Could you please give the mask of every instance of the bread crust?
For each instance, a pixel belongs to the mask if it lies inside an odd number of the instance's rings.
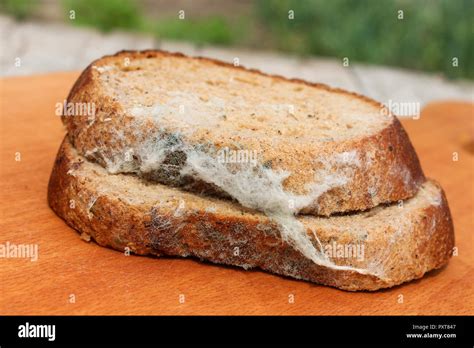
[[[359,167],[353,168],[352,177],[346,184],[323,193],[310,204],[302,209],[299,213],[328,216],[332,214],[370,209],[380,204],[398,201],[414,196],[425,180],[417,155],[403,127],[394,116],[393,121],[384,129],[377,134],[370,136],[337,143],[331,142],[320,142],[313,146],[306,144],[284,144],[278,150],[269,145],[261,145],[266,159],[279,158],[279,169],[286,170],[293,174],[283,182],[285,190],[297,194],[306,194],[308,185],[312,183],[315,174],[320,167],[320,163],[315,162],[315,158],[326,158],[335,152],[356,151],[362,163]],[[360,99],[382,110],[383,105],[367,97],[340,89],[298,79],[289,79],[276,75],[269,75],[256,70],[233,65],[216,60],[202,57],[190,58],[182,54],[151,50],[146,51],[122,51],[114,55],[104,57],[91,63],[84,71],[74,85],[67,98],[67,102],[92,102],[99,106],[98,112],[111,117],[110,123],[98,121],[91,125],[86,116],[63,116],[62,119],[67,128],[70,140],[79,153],[105,166],[104,157],[110,155],[112,151],[122,153],[130,148],[135,149],[145,138],[152,136],[157,127],[150,122],[143,125],[141,138],[132,131],[133,116],[127,115],[118,102],[103,94],[97,82],[99,73],[92,67],[99,67],[127,57],[131,59],[170,56],[186,59],[197,59],[234,69],[242,69],[278,80],[289,81]],[[193,191],[203,191],[225,197],[225,193],[211,184],[186,179],[186,189]],[[168,173],[159,168],[153,177],[163,184],[182,186],[182,180],[178,180]],[[119,139],[116,134],[116,129],[125,130],[125,139]],[[284,157],[280,155],[281,148],[288,152]],[[259,143],[265,142],[260,138]]]
[[[72,227],[81,233],[92,237],[99,245],[123,251],[127,247],[134,253],[140,255],[195,257],[215,263],[251,268],[258,268],[273,273],[351,291],[362,290],[371,291],[390,287],[421,277],[428,271],[442,267],[450,258],[454,244],[454,232],[450,213],[444,193],[438,185],[433,184],[440,193],[440,200],[419,209],[411,215],[403,238],[390,242],[396,234],[390,227],[384,226],[369,231],[365,259],[359,266],[384,261],[384,277],[347,270],[336,270],[313,263],[281,239],[277,226],[264,215],[225,201],[194,195],[158,184],[146,186],[136,177],[128,175],[109,175],[100,166],[90,163],[76,153],[66,137],[56,157],[48,188],[48,202],[52,209]],[[361,217],[359,213],[348,219],[341,217],[326,218],[300,217],[306,225],[315,225],[318,229],[319,238],[327,241],[337,237],[340,242],[355,243],[354,235],[335,230],[339,222],[330,228],[323,228],[328,220],[352,221]],[[168,200],[183,200],[187,202],[185,211],[178,215],[166,204],[156,204],[160,198]],[[158,193],[161,186],[164,196],[149,200],[145,196],[147,190],[156,189]],[[119,186],[108,187],[107,182],[118,179],[127,181]],[[214,202],[218,210],[208,212],[205,208]],[[376,260],[379,250],[384,250],[384,260]],[[135,193],[128,193],[134,188],[142,190]],[[239,254],[234,252],[239,247]]]

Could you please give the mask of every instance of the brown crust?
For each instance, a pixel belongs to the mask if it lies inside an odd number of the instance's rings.
[[[335,212],[349,212],[366,210],[384,204],[406,199],[414,196],[426,179],[415,151],[403,127],[396,117],[393,123],[379,133],[372,136],[345,143],[338,151],[347,151],[356,150],[360,152],[361,163],[366,161],[368,152],[373,152],[376,159],[368,170],[364,167],[355,169],[354,178],[341,188],[336,188],[322,194],[315,204],[304,209],[302,213],[311,214],[315,212],[319,215],[328,216]]]
[[[302,214],[322,215],[326,216],[337,213],[370,209],[380,204],[398,201],[414,196],[425,180],[417,155],[403,127],[395,116],[392,123],[380,132],[372,136],[339,143],[324,143],[314,147],[302,145],[294,145],[294,156],[286,156],[281,163],[282,169],[292,172],[298,171],[299,175],[293,175],[284,182],[285,189],[298,194],[304,194],[306,186],[311,183],[319,164],[314,159],[329,156],[336,150],[340,152],[356,150],[363,160],[367,160],[368,152],[372,152],[375,159],[370,167],[366,166],[355,168],[353,179],[343,186],[326,192],[310,205],[302,210]],[[94,102],[101,107],[104,113],[110,115],[121,115],[103,125],[96,125],[89,127],[87,117],[63,117],[71,141],[78,151],[83,155],[99,147],[101,152],[106,154],[113,150],[121,152],[128,147],[134,148],[141,140],[131,135],[130,128],[131,117],[124,114],[120,104],[101,94],[100,88],[96,86],[93,66],[99,66],[121,57],[138,58],[154,58],[160,56],[171,56],[186,59],[191,59],[180,53],[173,53],[162,51],[148,50],[146,51],[121,51],[114,55],[106,56],[93,62],[81,75],[69,94],[67,102],[78,102],[85,101]],[[198,57],[194,58],[230,68],[244,70],[276,79],[295,82],[364,100],[378,108],[383,108],[383,105],[367,97],[340,89],[298,79],[288,79],[278,75],[269,75],[254,69],[249,69],[209,58]],[[215,192],[212,186],[199,182],[188,185],[188,190]],[[114,127],[127,131],[126,140],[116,138]],[[104,165],[100,155],[98,158],[88,157]],[[171,177],[166,173],[158,173],[155,177]],[[151,132],[152,124],[142,133]],[[172,181],[160,183],[172,185]]]
[[[153,204],[131,202],[113,190],[105,194],[98,194],[102,188],[97,178],[110,177],[98,165],[92,165],[96,168],[80,175],[83,166],[91,164],[75,154],[66,138],[58,153],[48,186],[48,201],[52,209],[71,226],[80,232],[91,236],[99,245],[121,250],[127,247],[134,253],[141,255],[156,255],[191,256],[216,263],[262,269],[270,272],[347,290],[375,290],[394,286],[410,280],[419,278],[432,269],[440,268],[448,262],[454,243],[453,225],[445,197],[443,192],[441,202],[427,206],[411,218],[410,232],[405,239],[393,245],[387,243],[390,232],[384,229],[372,236],[368,250],[384,249],[387,253],[386,275],[383,279],[372,275],[366,275],[351,271],[333,270],[313,263],[280,239],[278,229],[267,219],[262,219],[256,214],[241,212],[237,206],[229,213],[222,209],[213,213],[193,208],[177,218],[171,209]],[[132,181],[123,189],[127,193],[140,179],[122,175]],[[193,196],[197,201],[205,199],[175,190],[175,196]],[[321,236],[334,234],[334,230],[321,231]],[[367,263],[374,262],[373,255],[366,255]],[[234,254],[236,245],[240,247],[239,255]],[[74,199],[74,207],[69,206]],[[262,224],[266,232],[262,233]]]

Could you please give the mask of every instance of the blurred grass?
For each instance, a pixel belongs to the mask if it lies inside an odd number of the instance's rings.
[[[92,26],[106,32],[116,29],[126,29],[135,30],[140,29],[144,25],[141,10],[134,1],[124,0],[101,0],[95,1],[73,0],[63,0],[63,6],[66,11],[74,10],[76,18],[72,23],[82,26]]]
[[[4,12],[9,14],[18,20],[23,20],[29,17],[34,11],[38,3],[33,0],[0,0],[0,12]]]
[[[200,45],[208,43],[210,44],[225,45],[235,44],[238,40],[236,31],[223,18],[217,17],[208,17],[210,18],[200,19],[178,20],[175,18],[164,19],[157,22],[154,32],[158,37],[179,40],[184,40],[193,42]]]
[[[399,0],[384,1],[376,0],[334,0],[330,1],[314,0],[267,0],[257,2],[257,11],[259,19],[271,34],[268,36],[267,45],[284,51],[338,57],[349,57],[351,61],[357,61],[432,71],[443,71],[448,77],[465,77],[474,78],[474,28],[473,24],[474,12],[474,0],[419,0],[415,1]],[[453,56],[459,59],[459,67],[455,68],[451,65]],[[289,8],[295,12],[294,20],[287,20]],[[399,20],[397,16],[399,10],[403,10],[403,19]]]
[[[93,26],[105,32],[115,29],[129,29],[140,32],[150,33],[160,38],[164,38],[190,41],[200,45],[205,44],[227,45],[236,44],[239,35],[237,28],[224,18],[220,17],[212,17],[196,19],[187,19],[179,20],[178,16],[171,18],[164,18],[157,21],[153,21],[145,16],[140,10],[135,1],[131,0],[97,0],[93,1],[83,0],[63,0],[63,6],[65,10],[74,9],[76,12],[76,20],[72,23],[82,26]]]
[[[201,45],[207,44],[220,45],[237,45],[284,51],[304,55],[330,56],[340,58],[349,57],[351,62],[362,62],[430,71],[440,71],[449,77],[461,77],[474,79],[474,27],[472,23],[474,16],[474,0],[330,0],[256,0],[249,13],[244,15],[230,13],[225,17],[219,16],[179,19],[177,15],[153,20],[147,17],[145,11],[138,2],[131,0],[61,0],[65,14],[72,8],[76,13],[74,24],[95,27],[105,32],[116,29],[129,30],[152,34],[159,38],[189,41]],[[0,9],[21,20],[29,17],[37,4],[34,0],[1,0]],[[459,58],[459,67],[452,67],[452,57]],[[288,10],[293,10],[295,15],[293,20],[288,19]],[[398,10],[403,10],[404,19],[397,19]]]

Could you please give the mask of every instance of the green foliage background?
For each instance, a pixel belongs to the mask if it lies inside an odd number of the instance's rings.
[[[267,0],[257,2],[258,17],[266,29],[272,33],[270,46],[274,46],[281,50],[309,54],[342,57],[350,57],[351,60],[432,71],[443,71],[449,76],[474,78],[474,24],[474,0],[392,0],[388,1],[374,0],[333,0],[329,1],[315,0]],[[295,17],[293,21],[275,19],[287,14],[289,8],[295,11]],[[459,67],[454,69],[452,65],[452,57],[459,58]],[[403,10],[403,19],[398,19],[398,10]]]
[[[440,71],[449,77],[460,77],[474,79],[474,0],[256,0],[247,15],[235,15],[230,12],[224,16],[213,16],[206,18],[188,18],[181,20],[176,16],[154,20],[147,17],[139,3],[132,0],[61,0],[66,15],[73,8],[77,14],[74,24],[96,27],[105,32],[116,29],[129,30],[151,33],[160,38],[191,41],[198,44],[235,45],[283,51],[303,55],[349,57],[351,61],[403,67],[428,71]],[[37,5],[34,0],[0,0],[0,10],[8,13],[21,20],[29,17]],[[459,65],[456,69],[452,64],[452,57],[458,57]],[[288,10],[294,10],[294,20],[288,20]],[[403,19],[398,19],[398,10],[403,10]],[[222,6],[227,6],[224,0]]]
[[[28,18],[34,10],[36,3],[30,0],[0,0],[0,11],[11,15],[18,20],[22,20]]]
[[[127,0],[100,0],[96,1],[84,0],[63,0],[63,6],[65,10],[74,9],[76,17],[73,23],[79,25],[94,26],[105,32],[115,29],[128,29],[135,30],[140,28],[143,24],[143,20],[141,11],[136,2]]]

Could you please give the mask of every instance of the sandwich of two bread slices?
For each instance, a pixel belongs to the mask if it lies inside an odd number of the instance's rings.
[[[144,255],[192,256],[215,263],[262,269],[273,273],[348,290],[375,290],[394,286],[417,278],[448,263],[454,244],[453,225],[444,192],[436,182],[425,179],[415,151],[398,119],[376,102],[355,94],[321,85],[269,75],[213,60],[159,51],[124,52],[96,60],[82,73],[69,94],[68,103],[94,103],[95,115],[68,115],[61,117],[68,131],[59,151],[49,183],[48,200],[53,210],[76,230],[91,237],[100,245]]]

